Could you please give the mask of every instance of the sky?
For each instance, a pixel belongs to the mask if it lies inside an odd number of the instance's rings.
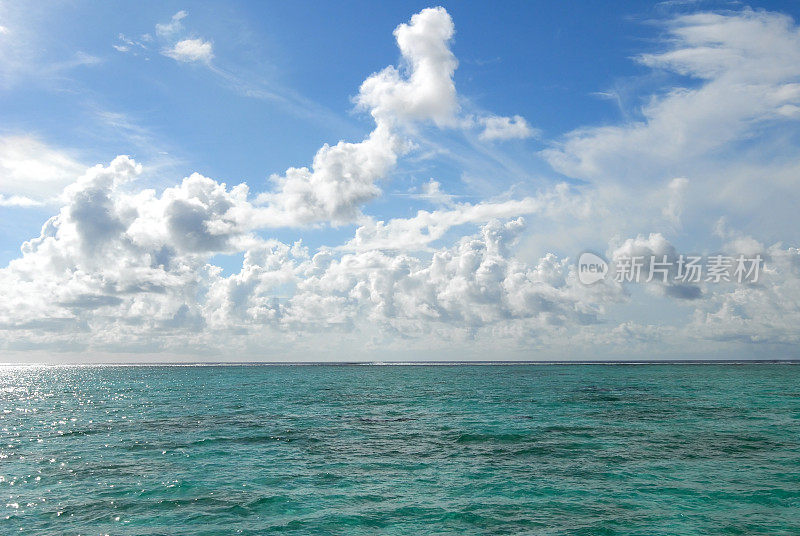
[[[0,362],[549,360],[766,359],[800,358],[800,215],[800,6],[791,2],[625,2],[612,9],[594,2],[419,3],[201,2],[0,2]],[[580,259],[588,251],[606,267],[598,280],[587,282]],[[698,279],[686,279],[682,262],[697,257],[705,270]],[[638,261],[644,277],[635,278],[623,268]],[[735,267],[749,260],[748,278],[736,277]],[[710,265],[728,262],[722,278]]]

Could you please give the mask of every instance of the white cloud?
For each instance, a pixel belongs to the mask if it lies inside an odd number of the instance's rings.
[[[258,196],[257,207],[239,207],[255,225],[268,227],[295,226],[324,223],[340,224],[355,221],[362,217],[361,207],[381,194],[378,184],[393,169],[399,156],[405,154],[412,146],[400,132],[414,121],[431,120],[442,125],[451,121],[458,106],[452,76],[457,63],[448,46],[453,33],[453,22],[443,8],[425,10],[412,17],[411,24],[401,24],[394,32],[405,63],[404,72],[394,67],[389,67],[365,80],[356,99],[359,106],[372,112],[376,124],[375,129],[360,143],[341,141],[334,145],[325,145],[317,151],[310,167],[291,167],[283,174],[269,177],[275,189]],[[179,61],[209,61],[213,55],[211,43],[200,39],[185,39],[170,46],[162,53]],[[171,39],[183,32],[182,21],[186,16],[186,12],[178,12],[170,23],[158,25],[156,34],[163,39]],[[125,47],[133,46],[134,42],[121,37]]]
[[[64,191],[65,206],[43,226],[41,236],[22,245],[23,256],[0,271],[0,290],[5,298],[0,307],[1,347],[73,347],[99,352],[120,348],[153,352],[193,352],[197,344],[214,353],[236,348],[237,355],[264,355],[266,340],[275,348],[287,343],[306,358],[320,355],[316,340],[331,329],[340,334],[330,348],[359,343],[368,351],[377,336],[381,348],[403,352],[423,341],[438,348],[491,348],[514,352],[535,346],[543,351],[562,351],[566,340],[575,346],[610,352],[659,341],[697,340],[697,344],[728,344],[732,341],[795,341],[793,321],[800,319],[800,264],[796,250],[773,247],[762,251],[771,260],[762,284],[741,288],[705,288],[701,296],[691,295],[696,314],[683,329],[624,322],[618,326],[602,324],[610,306],[627,300],[624,290],[611,280],[589,287],[578,283],[570,260],[547,254],[530,264],[522,263],[513,253],[525,224],[513,214],[528,212],[541,215],[561,207],[561,191],[522,200],[453,205],[453,209],[419,213],[415,218],[361,226],[350,246],[339,251],[323,247],[312,254],[303,245],[256,238],[245,184],[231,188],[196,173],[160,194],[135,187],[142,167],[127,157],[117,157],[108,167],[94,166]],[[659,233],[611,244],[611,259],[626,255],[676,255],[674,247]],[[486,221],[478,231],[421,255],[409,254],[459,224]],[[208,262],[215,254],[244,252],[242,270],[227,276]],[[690,297],[686,291],[652,283],[670,298]],[[722,227],[720,233],[746,248],[753,242]],[[762,315],[757,323],[748,319],[755,313]]]
[[[0,206],[11,207],[29,207],[38,206],[42,203],[29,198],[24,196],[18,196],[14,195],[7,197],[0,193]]]
[[[203,62],[208,63],[213,57],[213,46],[209,41],[205,41],[201,39],[185,39],[176,43],[170,48],[164,50],[163,54],[178,61],[187,62]]]
[[[679,226],[680,222],[685,194],[689,184],[688,178],[673,178],[668,185],[668,198],[667,203],[662,210],[662,214],[675,226]]]
[[[792,355],[793,349],[800,341],[797,327],[800,321],[800,250],[792,247],[784,248],[776,244],[761,252],[766,259],[764,270],[757,284],[741,286],[712,294],[695,312],[692,322],[686,328],[689,335],[698,340],[710,340],[723,343],[740,343],[773,350],[761,355],[779,356]]]
[[[398,68],[390,66],[366,79],[361,86],[356,101],[362,108],[370,110],[376,121],[420,121],[431,120],[441,126],[451,126],[456,122],[455,115],[459,108],[453,76],[458,63],[448,45],[455,32],[452,19],[443,7],[425,9],[411,17],[411,24],[401,24],[395,29],[394,34],[405,64],[407,76]]]
[[[262,194],[258,197],[258,203],[266,206],[251,216],[265,226],[296,226],[320,222],[347,223],[358,218],[363,204],[377,197],[381,192],[375,182],[385,177],[395,164],[398,156],[407,150],[407,144],[385,126],[379,125],[364,141],[357,143],[340,142],[333,146],[324,145],[316,154],[310,170],[305,167],[288,169],[283,176],[274,175],[270,179],[276,188],[273,192]]]
[[[455,32],[455,26],[448,12],[442,7],[425,9],[411,17],[410,23],[400,25],[393,31],[404,62],[401,68],[389,66],[367,78],[362,84],[355,100],[359,107],[370,110],[376,121],[405,122],[433,121],[438,127],[454,127],[471,128],[476,123],[484,128],[479,137],[484,140],[519,139],[536,135],[537,131],[531,128],[523,117],[516,115],[512,118],[490,115],[476,120],[470,117],[459,117],[460,103],[453,78],[458,62],[449,46]]]
[[[342,248],[346,250],[370,250],[375,249],[405,251],[415,251],[427,249],[430,243],[442,238],[448,230],[459,225],[481,223],[497,218],[506,218],[535,212],[539,206],[535,199],[527,198],[518,201],[490,202],[475,204],[461,204],[448,209],[431,212],[420,210],[415,217],[406,219],[402,218],[393,219],[386,223],[382,221],[370,221],[358,227],[352,240],[348,241]]]
[[[435,205],[448,206],[453,205],[456,196],[447,193],[442,190],[441,184],[437,181],[431,178],[428,182],[422,185],[420,193],[410,194],[412,198],[425,200]]]
[[[610,286],[604,293],[578,285],[566,261],[549,256],[532,268],[513,259],[512,247],[522,227],[522,220],[490,221],[475,235],[462,238],[454,246],[437,249],[431,260],[370,250],[339,254],[323,247],[312,257],[303,246],[262,240],[248,233],[252,222],[238,218],[250,210],[245,185],[229,188],[197,173],[159,195],[151,190],[137,191],[135,181],[142,167],[123,155],[107,166],[94,166],[64,192],[65,206],[43,226],[41,236],[22,245],[23,256],[0,271],[0,288],[5,298],[0,307],[0,325],[6,332],[34,344],[50,344],[68,339],[97,350],[146,340],[151,351],[184,348],[191,339],[221,349],[233,332],[253,333],[253,345],[266,331],[282,334],[318,333],[320,329],[354,329],[367,335],[373,328],[392,336],[435,332],[443,337],[453,324],[460,330],[480,330],[509,319],[524,319],[542,328],[567,322],[594,322],[606,302],[619,299],[619,293]],[[246,252],[241,272],[225,277],[207,261],[216,253]],[[499,209],[475,207],[485,218],[499,213]]]
[[[338,260],[315,255],[305,279],[297,283],[297,292],[290,302],[285,321],[292,327],[322,324],[343,324],[363,318],[406,335],[418,335],[434,330],[439,323],[477,329],[510,319],[529,319],[529,328],[577,322],[592,322],[607,300],[614,301],[614,292],[599,300],[589,298],[564,261],[551,256],[541,259],[537,266],[529,267],[514,260],[510,249],[522,227],[521,219],[504,223],[494,220],[483,226],[477,235],[463,237],[454,247],[438,249],[428,263],[406,255],[389,255],[376,251],[344,255]]]
[[[555,212],[582,217],[587,208],[579,199],[576,204],[567,185],[563,183],[534,197],[526,197],[521,199],[489,200],[474,204],[449,202],[443,209],[431,211],[421,210],[412,218],[395,218],[387,222],[370,220],[363,222],[356,230],[354,238],[343,245],[340,249],[361,251],[375,249],[402,251],[417,251],[426,250],[430,244],[445,237],[446,233],[455,227],[468,224],[483,224],[494,219],[505,219],[530,214],[552,218]]]
[[[531,128],[525,119],[518,115],[511,117],[491,116],[480,118],[477,122],[484,127],[483,131],[479,135],[479,139],[490,141],[496,140],[525,139],[537,135],[537,131]]]
[[[448,47],[453,31],[452,19],[443,8],[427,9],[412,17],[410,24],[402,24],[394,31],[397,42],[407,64],[407,77],[403,77],[395,67],[389,67],[367,79],[361,86],[357,102],[360,107],[370,110],[376,124],[375,130],[360,143],[340,142],[333,146],[324,145],[315,155],[311,168],[289,168],[283,176],[271,176],[275,190],[259,196],[258,203],[265,206],[251,217],[267,226],[304,225],[320,222],[346,223],[360,219],[362,206],[382,192],[376,183],[387,176],[399,157],[410,149],[411,145],[398,132],[413,121],[431,120],[443,126],[451,120],[456,109],[455,89],[451,77],[457,64]]]
[[[17,206],[31,206],[52,200],[60,195],[63,188],[75,180],[86,168],[66,153],[52,148],[35,138],[27,136],[0,136],[0,195],[4,196],[6,206],[13,203]]]
[[[779,111],[800,102],[800,86],[795,82],[800,70],[800,34],[789,17],[773,13],[746,11],[732,15],[706,14],[682,16],[675,19],[667,26],[672,38],[663,53],[642,55],[639,59],[643,64],[702,79],[698,88],[673,88],[661,97],[654,97],[641,110],[642,120],[620,125],[577,129],[568,135],[562,143],[543,153],[554,168],[569,176],[590,180],[602,180],[610,176],[625,181],[645,182],[668,166],[697,164],[697,158],[707,158],[720,148],[746,136],[758,122],[785,121],[787,117]]]
[[[118,323],[140,323],[140,329],[154,329],[180,318],[198,318],[194,294],[207,269],[205,260],[213,254],[241,250],[249,239],[227,212],[229,208],[244,201],[246,187],[230,188],[196,174],[158,196],[152,190],[136,191],[134,182],[142,167],[127,157],[119,156],[107,167],[92,167],[64,192],[65,204],[58,214],[45,223],[40,236],[23,244],[21,256],[0,272],[0,285],[6,299],[0,312],[0,323],[8,328],[26,329],[29,325],[51,326],[66,333],[79,331],[88,319],[111,328]]]
[[[184,26],[183,21],[188,15],[187,11],[181,10],[174,14],[168,23],[156,23],[155,28],[156,42],[161,45],[160,53],[179,62],[190,63],[202,63],[209,64],[214,57],[212,42],[203,38],[193,37],[187,37]],[[111,45],[118,51],[122,53],[131,53],[136,56],[140,52],[148,52],[154,39],[151,34],[144,34],[138,38],[130,38],[121,33],[118,36],[119,43]]]
[[[156,34],[160,37],[169,38],[182,31],[183,29],[183,25],[181,21],[187,16],[187,11],[181,10],[173,15],[168,23],[160,23],[156,24]]]
[[[660,233],[652,233],[647,237],[640,235],[635,238],[630,238],[618,245],[612,242],[609,257],[613,262],[618,263],[621,258],[641,258],[642,264],[638,277],[640,283],[646,283],[648,290],[653,290],[671,298],[682,300],[696,300],[702,296],[704,289],[699,285],[687,282],[676,281],[679,255],[674,246]],[[651,262],[662,263],[666,260],[667,278],[660,272],[651,271]],[[666,266],[655,264],[656,268],[662,269]],[[652,273],[652,281],[647,281]],[[612,273],[611,278],[617,275]]]
[[[147,51],[148,47],[146,43],[151,39],[147,34],[141,36],[140,40],[137,40],[129,38],[121,32],[118,36],[119,44],[113,44],[112,47],[118,51],[124,53],[131,53],[137,56],[137,51]]]
[[[274,175],[270,178],[276,189],[259,196],[258,203],[263,206],[250,217],[266,226],[306,225],[320,222],[347,223],[361,219],[361,207],[382,193],[377,183],[388,175],[398,159],[413,147],[402,135],[416,123],[431,121],[440,127],[458,126],[458,102],[453,76],[457,62],[449,47],[454,31],[453,20],[444,8],[428,8],[411,17],[410,23],[398,25],[394,34],[405,64],[403,69],[390,66],[367,78],[361,86],[355,101],[360,108],[369,110],[377,127],[364,141],[357,143],[340,142],[333,146],[324,145],[315,155],[311,168],[291,168],[282,176]],[[523,118],[517,118],[512,128],[528,127]]]
[[[715,220],[724,214],[739,223],[750,222],[750,232],[765,233],[773,239],[793,240],[786,221],[793,221],[800,198],[800,161],[793,141],[800,132],[800,125],[794,117],[781,112],[786,105],[794,106],[800,96],[797,90],[800,31],[791,19],[776,13],[747,11],[679,16],[665,23],[666,37],[657,45],[661,50],[636,58],[646,66],[664,71],[657,79],[673,81],[636,101],[645,103],[639,108],[623,111],[623,121],[600,126],[585,126],[569,132],[541,154],[556,171],[583,182],[576,190],[593,203],[592,221],[567,220],[551,224],[560,238],[554,243],[598,244],[615,235],[628,236],[660,230],[664,234],[684,233],[684,240],[694,244],[694,248],[703,249]]]

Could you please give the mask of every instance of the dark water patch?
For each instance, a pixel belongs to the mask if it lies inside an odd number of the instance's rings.
[[[418,419],[414,417],[406,417],[384,418],[359,417],[357,421],[370,424],[394,423],[415,421]]]
[[[107,434],[113,431],[115,427],[109,426],[101,426],[101,427],[77,429],[72,429],[64,431],[60,431],[54,434],[53,437],[64,438],[72,438],[74,437],[79,438],[84,436],[88,436],[105,433]]]
[[[288,505],[293,504],[294,501],[288,496],[284,495],[272,495],[274,496],[260,497],[245,504],[245,507],[251,510],[258,511],[274,511],[277,509],[284,509]]]
[[[233,506],[230,501],[206,496],[199,497],[180,498],[170,499],[162,499],[155,501],[148,502],[147,505],[157,511],[164,510],[181,509],[185,507],[200,508],[204,509],[227,508]]]
[[[513,433],[461,433],[455,438],[455,442],[463,444],[480,443],[507,443],[520,442],[532,439],[531,434]]]

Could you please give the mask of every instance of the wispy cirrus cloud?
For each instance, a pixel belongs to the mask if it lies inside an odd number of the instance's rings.
[[[155,27],[156,35],[166,38],[171,38],[184,30],[182,20],[186,18],[188,14],[185,10],[180,10],[173,15],[168,23],[157,23]]]
[[[63,188],[70,184],[84,171],[86,166],[78,161],[67,152],[52,147],[37,138],[29,136],[0,136],[0,195],[4,196],[0,204],[7,206],[34,206],[49,202],[54,202],[62,192]]]
[[[43,203],[30,198],[29,197],[16,195],[6,196],[0,193],[0,207],[32,207],[39,206]]]
[[[0,90],[8,90],[25,83],[35,87],[56,88],[63,89],[64,84],[71,81],[70,75],[73,70],[85,67],[97,66],[103,63],[103,58],[82,50],[65,49],[54,42],[48,33],[40,31],[51,14],[40,6],[28,6],[24,9],[17,5],[6,3],[0,5],[0,18],[4,23],[0,28]]]

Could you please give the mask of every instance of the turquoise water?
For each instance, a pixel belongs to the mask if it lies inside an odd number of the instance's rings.
[[[0,367],[0,534],[214,535],[219,534],[466,534],[617,535],[800,534],[800,365],[658,365],[636,366],[294,366],[186,367]]]

